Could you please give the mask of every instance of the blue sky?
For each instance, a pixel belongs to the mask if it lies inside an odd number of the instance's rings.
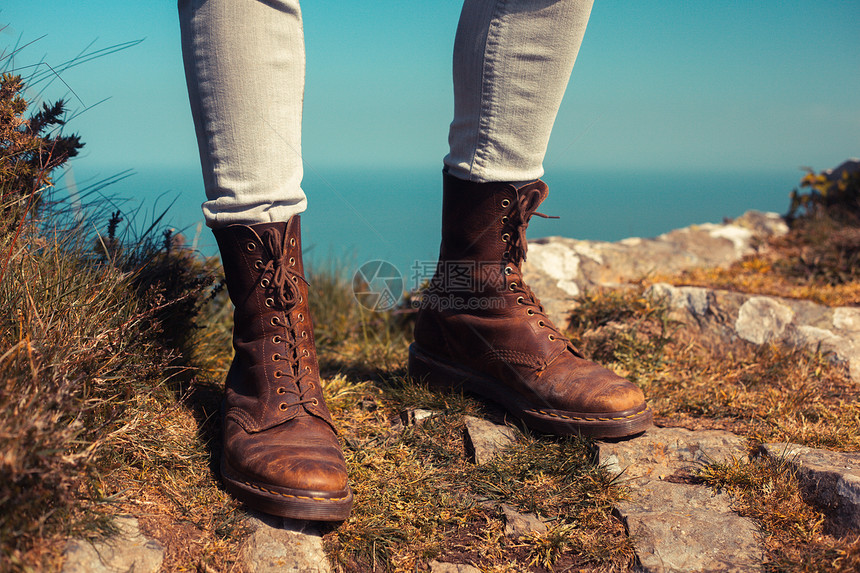
[[[683,170],[795,169],[803,164],[823,169],[860,153],[860,2],[827,0],[734,2],[662,0],[658,2],[597,0],[570,86],[557,121],[546,162],[547,170],[597,168]],[[349,2],[320,0],[303,4],[308,62],[304,126],[305,160],[313,170],[332,166],[441,165],[452,108],[450,73],[451,46],[461,3],[457,0]],[[34,41],[15,56],[15,67],[44,61],[56,68],[91,45],[93,50],[142,38],[139,45],[60,73],[65,84],[55,80],[45,89],[45,98],[67,97],[77,111],[109,98],[76,117],[68,128],[80,133],[87,146],[79,164],[109,169],[197,166],[198,161],[182,71],[175,1],[142,2],[43,0],[7,0],[0,10],[0,22],[8,25],[0,34],[0,45],[7,53],[14,45]]]

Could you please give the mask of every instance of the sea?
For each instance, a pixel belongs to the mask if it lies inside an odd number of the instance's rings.
[[[528,238],[559,236],[590,240],[615,241],[629,237],[653,237],[676,228],[736,217],[749,210],[787,212],[790,193],[798,184],[804,172],[790,168],[783,170],[755,171],[688,171],[596,170],[552,170],[544,178],[550,188],[550,195],[538,210],[557,219],[532,218],[528,231]],[[335,269],[350,277],[367,262],[386,261],[399,271],[407,289],[425,280],[438,255],[441,218],[441,169],[431,166],[406,169],[336,168],[306,171],[303,187],[308,197],[308,210],[301,215],[306,266]],[[144,168],[123,172],[76,168],[59,184],[92,198],[84,191],[107,179],[118,179],[94,193],[107,199],[108,208],[122,209],[127,223],[143,230],[154,221],[183,235],[186,242],[204,256],[218,255],[214,239],[203,223],[200,205],[205,200],[199,166],[184,168]]]

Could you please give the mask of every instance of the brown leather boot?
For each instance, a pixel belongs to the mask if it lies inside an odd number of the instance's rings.
[[[523,281],[520,266],[526,255],[526,229],[538,206],[547,197],[547,186],[540,180],[520,188],[504,183],[472,183],[444,174],[442,237],[439,265],[422,300],[409,355],[409,375],[432,386],[469,392],[498,403],[534,430],[556,434],[580,434],[598,437],[623,437],[644,431],[653,421],[641,390],[629,381],[586,359],[549,319],[537,298]]]
[[[347,482],[346,465],[331,417],[322,395],[308,300],[308,286],[304,277],[300,233],[300,218],[297,214],[286,223],[266,223],[249,226],[233,225],[214,231],[222,258],[229,294],[235,306],[233,338],[235,356],[227,377],[223,449],[221,463],[222,478],[228,491],[252,508],[271,514],[298,519],[337,521],[346,519],[354,498]]]

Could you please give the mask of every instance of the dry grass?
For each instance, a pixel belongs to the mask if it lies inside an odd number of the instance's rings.
[[[0,469],[5,477],[0,492],[0,532],[4,569],[46,568],[58,559],[66,534],[87,537],[109,531],[107,516],[123,513],[140,515],[143,528],[169,513],[203,531],[221,532],[220,539],[227,539],[236,504],[213,486],[208,451],[187,397],[193,371],[180,356],[199,301],[200,286],[206,284],[209,271],[198,263],[141,243],[138,249],[103,257],[103,241],[94,242],[77,229],[45,233],[44,220],[28,222],[18,237],[0,284],[0,372]],[[201,560],[221,551],[216,548],[201,548],[194,557]],[[178,327],[166,332],[161,325],[168,321]],[[222,553],[212,562],[223,563],[227,554]]]
[[[25,120],[27,104],[20,96],[22,85],[19,79],[4,74],[0,83],[0,343],[0,525],[0,571],[50,570],[57,567],[67,536],[96,537],[111,533],[110,516],[126,512],[140,516],[143,529],[152,531],[165,514],[192,525],[189,537],[212,537],[200,546],[171,543],[166,563],[229,563],[238,541],[235,503],[214,486],[203,424],[198,425],[194,373],[183,352],[199,332],[195,324],[212,280],[212,266],[181,247],[181,238],[151,230],[140,238],[127,235],[120,211],[105,217],[104,205],[87,205],[79,214],[52,200],[50,174],[81,146],[76,136],[61,135],[63,105],[47,106]],[[179,547],[189,555],[173,557]]]
[[[593,452],[587,440],[574,439],[554,440],[521,434],[519,441],[494,460],[478,467],[467,460],[463,444],[463,415],[487,415],[482,406],[467,398],[434,394],[395,375],[380,373],[378,380],[352,384],[344,377],[333,378],[326,388],[341,429],[357,503],[350,519],[324,537],[331,559],[346,571],[424,571],[432,559],[473,565],[488,571],[542,571],[575,567],[602,570],[625,570],[632,564],[632,548],[619,521],[611,516],[611,504],[622,492],[605,471],[593,464]],[[504,502],[524,512],[533,512],[551,524],[548,533],[521,540],[511,540],[504,535],[504,520],[495,502]],[[430,409],[436,414],[419,424],[404,426],[391,420],[400,420],[399,412],[415,408]]]

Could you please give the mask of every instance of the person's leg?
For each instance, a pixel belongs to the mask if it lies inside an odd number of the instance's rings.
[[[450,153],[444,160],[448,173],[461,179],[475,182],[534,181],[543,175],[542,163],[555,119],[581,44],[591,10],[592,0],[465,0],[455,39],[453,68],[455,108],[449,134]]]
[[[179,7],[182,50],[191,105],[197,136],[207,200],[203,205],[206,222],[212,229],[228,225],[284,221],[306,209],[306,199],[302,189],[301,125],[305,69],[305,57],[302,21],[298,0],[179,0]]]
[[[651,423],[652,415],[639,388],[597,364],[587,361],[547,316],[543,307],[523,280],[521,266],[526,257],[526,227],[549,190],[539,178],[549,136],[590,12],[591,0],[555,0],[491,1],[465,0],[455,44],[455,116],[449,136],[450,152],[445,159],[442,230],[439,265],[422,300],[409,357],[409,375],[433,386],[465,390],[499,403],[535,430],[560,434],[584,434],[600,437],[621,437],[644,431]]]
[[[352,503],[345,461],[322,393],[302,261],[300,217],[306,201],[300,187],[302,176],[300,136],[304,73],[304,50],[301,16],[297,0],[179,0],[183,54],[208,200],[202,208],[218,242],[230,296],[235,306],[233,340],[235,354],[226,383],[221,475],[227,489],[250,507],[276,515],[300,519],[341,520],[348,516]]]

